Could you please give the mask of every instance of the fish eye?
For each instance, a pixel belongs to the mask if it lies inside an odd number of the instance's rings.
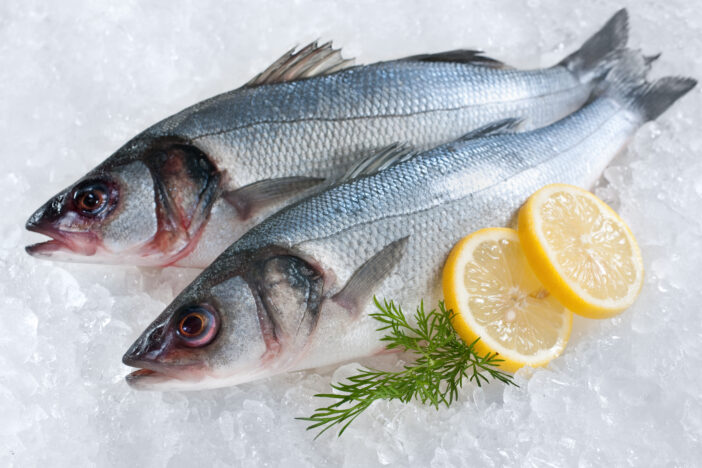
[[[177,322],[177,333],[185,345],[191,347],[199,347],[210,343],[216,335],[219,328],[219,318],[217,312],[211,307],[207,305],[200,305],[187,307],[180,313]]]
[[[74,191],[73,198],[76,207],[83,215],[93,216],[99,214],[107,207],[109,199],[108,189],[107,185],[101,182],[92,181],[81,185]]]

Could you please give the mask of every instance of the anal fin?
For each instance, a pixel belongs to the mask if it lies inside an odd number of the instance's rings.
[[[387,245],[372,257],[364,263],[354,272],[342,290],[337,293],[333,298],[333,300],[348,310],[353,311],[360,311],[365,303],[373,296],[376,291],[376,287],[386,278],[403,257],[409,237],[407,236],[396,240]]]
[[[242,219],[248,219],[257,212],[272,205],[283,201],[301,193],[323,182],[325,179],[320,178],[302,177],[295,176],[291,177],[261,180],[232,191],[225,192],[222,197],[233,206],[234,206]]]

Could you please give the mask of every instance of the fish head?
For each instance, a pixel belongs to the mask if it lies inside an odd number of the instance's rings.
[[[168,265],[187,254],[194,244],[206,221],[212,204],[218,193],[220,174],[201,150],[184,142],[169,139],[149,142],[139,140],[130,142],[111,157],[71,186],[57,194],[32,214],[26,225],[26,229],[49,236],[52,240],[28,246],[25,250],[33,256],[50,259],[94,263],[124,263],[142,265]]]
[[[270,253],[264,256],[247,253],[235,256],[236,267],[226,258],[227,252],[190,284],[141,335],[124,355],[123,362],[129,366],[141,368],[127,376],[127,381],[133,388],[151,390],[193,390],[234,385],[288,370],[304,352],[305,346],[316,325],[322,289],[322,279],[315,269],[301,258],[284,252]]]

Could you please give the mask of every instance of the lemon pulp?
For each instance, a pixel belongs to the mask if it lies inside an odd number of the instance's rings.
[[[519,236],[529,262],[537,276],[558,299],[573,312],[592,318],[602,318],[614,315],[633,304],[643,284],[643,264],[639,248],[629,228],[612,209],[590,192],[577,187],[561,184],[552,184],[533,194],[518,214]]]
[[[504,361],[500,366],[513,372],[524,365],[537,366],[544,365],[562,352],[567,342],[572,324],[572,314],[555,299],[538,279],[530,267],[522,250],[517,232],[511,229],[499,228],[490,228],[475,232],[458,243],[450,254],[443,271],[443,287],[447,307],[454,311],[453,324],[464,341],[471,343],[480,337],[476,347],[479,352],[497,352]]]

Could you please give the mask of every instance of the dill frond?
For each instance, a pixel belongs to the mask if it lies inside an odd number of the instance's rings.
[[[376,400],[385,399],[406,402],[416,399],[437,409],[442,405],[448,406],[457,399],[464,381],[473,382],[479,386],[493,380],[516,386],[511,375],[499,369],[499,363],[503,361],[496,353],[479,354],[474,348],[478,340],[468,344],[462,341],[455,332],[451,323],[452,311],[446,311],[444,303],[440,302],[438,308],[426,313],[422,302],[414,315],[416,326],[409,323],[401,308],[392,301],[381,302],[373,298],[378,311],[370,315],[380,323],[379,331],[386,332],[382,339],[388,349],[413,352],[417,357],[413,363],[404,366],[404,370],[393,372],[361,368],[356,375],[331,387],[339,393],[316,394],[315,396],[333,401],[329,406],[316,409],[312,416],[298,419],[310,422],[307,430],[320,429],[316,437],[335,426],[340,425],[338,436],[342,435],[351,423]]]

